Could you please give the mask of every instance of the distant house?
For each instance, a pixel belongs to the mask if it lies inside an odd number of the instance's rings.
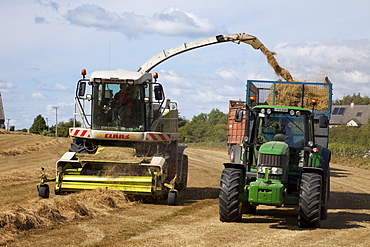
[[[5,118],[3,106],[1,94],[1,91],[0,94],[0,129],[5,129]]]
[[[348,126],[355,126],[359,127],[367,123],[369,118],[370,118],[370,105],[356,105],[353,103],[350,105],[333,105],[332,109],[332,113],[330,121],[330,126],[336,126],[342,124],[344,124]]]

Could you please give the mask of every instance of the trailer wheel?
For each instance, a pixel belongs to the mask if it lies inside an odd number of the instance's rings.
[[[167,199],[167,205],[176,205],[177,203],[177,195],[176,191],[169,191]]]
[[[43,184],[39,186],[39,191],[38,189],[39,195],[42,198],[49,198],[50,193],[49,186],[47,184]]]
[[[312,173],[303,173],[302,175],[300,188],[299,205],[298,226],[304,228],[316,228],[320,227],[321,212],[322,208],[321,207],[322,195],[321,191],[322,183],[322,176],[318,174]]]
[[[220,221],[225,222],[240,222],[242,219],[242,202],[239,201],[239,191],[243,188],[242,177],[242,170],[234,168],[225,168],[222,173],[221,178],[220,184],[219,199],[219,209]]]

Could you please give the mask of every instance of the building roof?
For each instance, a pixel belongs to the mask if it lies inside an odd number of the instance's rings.
[[[353,104],[349,105],[333,105],[332,109],[332,113],[330,121],[330,125],[348,124],[349,122],[356,123],[360,126],[365,124],[367,123],[369,118],[370,118],[370,105],[356,105]]]

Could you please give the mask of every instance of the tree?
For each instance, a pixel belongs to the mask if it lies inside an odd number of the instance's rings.
[[[44,131],[42,130],[47,130],[46,122],[44,118],[43,118],[41,114],[35,118],[33,123],[29,131],[31,133],[38,134],[40,134]]]
[[[67,122],[59,122],[58,125],[58,136],[61,137],[68,137],[69,133],[69,128],[70,128],[74,126],[73,121],[74,123],[74,119],[73,118],[69,118],[71,119]],[[78,121],[76,121],[75,127],[80,127],[81,125],[82,124]],[[55,134],[55,125],[50,128],[53,130]]]
[[[358,94],[348,95],[346,95],[342,98],[344,99],[338,99],[333,102],[334,105],[349,105],[352,103],[356,104],[357,105],[369,105],[370,103],[370,98],[366,96],[362,97],[359,92]]]
[[[227,138],[227,121],[228,115],[224,113],[217,109],[213,109],[209,114],[203,113],[193,117],[191,121],[179,128],[180,136],[180,142],[187,143],[210,142],[225,142]]]
[[[207,114],[206,113],[202,113],[197,116],[193,116],[192,120],[190,121],[195,122],[206,122],[208,118]]]
[[[186,117],[180,117],[179,115],[178,120],[178,126],[179,128],[183,126],[190,121],[184,118]]]
[[[222,124],[227,124],[228,116],[228,115],[224,113],[217,109],[212,109],[212,110],[208,115],[208,122],[213,125]]]

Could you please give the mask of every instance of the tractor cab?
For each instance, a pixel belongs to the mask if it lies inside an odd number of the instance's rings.
[[[309,139],[309,119],[310,112],[306,109],[298,108],[286,108],[280,107],[278,108],[270,106],[259,106],[254,108],[254,114],[256,114],[255,126],[255,130],[252,136],[253,141],[257,146],[270,141],[282,141],[288,144],[289,148],[303,148],[305,143],[307,143]]]

